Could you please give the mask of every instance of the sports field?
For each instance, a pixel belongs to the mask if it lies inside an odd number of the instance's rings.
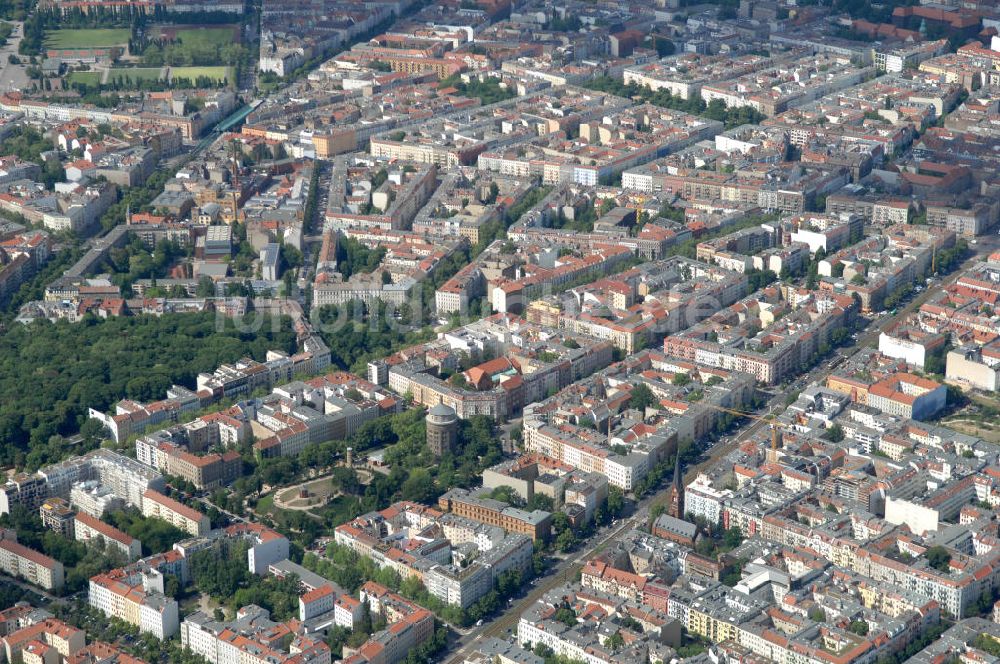
[[[130,37],[130,30],[126,28],[119,29],[65,29],[46,32],[44,43],[46,47],[58,49],[87,48],[107,47],[127,44]]]
[[[109,82],[120,78],[125,79],[126,76],[134,82],[146,80],[160,80],[162,73],[162,68],[156,67],[148,68],[114,68],[109,71]]]
[[[199,77],[207,77],[212,78],[218,81],[225,79],[232,83],[235,75],[234,68],[230,67],[219,66],[213,67],[209,66],[207,67],[170,67],[170,74],[172,78],[188,78],[193,82]]]
[[[230,27],[215,27],[209,28],[194,28],[177,30],[177,38],[182,44],[199,46],[222,45],[233,43],[238,37],[239,33]]]
[[[164,25],[151,28],[150,33],[154,39],[170,42],[178,41],[183,44],[194,47],[224,45],[240,41],[240,31],[238,26],[232,25],[207,27],[190,25]]]
[[[101,78],[102,74],[99,72],[92,72],[86,71],[84,72],[72,72],[66,75],[66,83],[69,84],[78,83],[93,87],[98,86],[101,82]]]

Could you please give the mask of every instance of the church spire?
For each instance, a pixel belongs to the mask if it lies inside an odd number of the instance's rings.
[[[681,466],[680,451],[678,450],[676,455],[673,480],[670,497],[670,503],[668,511],[669,515],[679,519],[684,519],[684,489]]]

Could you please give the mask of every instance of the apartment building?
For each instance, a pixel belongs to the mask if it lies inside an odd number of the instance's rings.
[[[841,215],[853,215],[861,217],[864,221],[880,228],[907,223],[913,206],[909,200],[888,200],[883,196],[870,194],[854,185],[850,185],[842,191],[828,195],[825,202],[825,210],[828,214]]]
[[[77,652],[72,656],[66,659],[66,664],[147,664],[142,660],[132,656],[109,644],[99,641],[94,641]]]
[[[821,248],[825,253],[829,253],[849,244],[856,239],[860,239],[863,235],[863,220],[859,217],[849,217],[843,218],[830,215],[807,214],[794,217],[790,220],[793,230],[790,236],[791,242],[803,243],[809,246],[810,253],[814,254]]]
[[[481,269],[473,262],[463,268],[435,291],[435,310],[440,315],[446,315],[457,313],[464,315],[469,313],[469,305],[474,297],[485,295],[486,291],[486,280]]]
[[[62,563],[18,543],[16,533],[10,530],[0,531],[0,571],[17,578],[23,579],[44,589],[51,591],[60,589],[64,583],[64,571]]]
[[[37,474],[31,474],[20,472],[11,476],[0,488],[0,514],[9,514],[13,505],[23,505],[29,509],[33,509],[39,507],[49,493],[45,479]]]
[[[147,488],[162,489],[165,485],[162,475],[138,462],[109,449],[100,448],[81,456],[71,458],[59,463],[44,467],[32,475],[18,473],[0,486],[0,513],[9,513],[11,505],[20,504],[32,509],[38,508],[45,499],[51,496],[69,498],[74,485],[84,482],[91,482],[106,487],[117,497],[127,504],[138,507],[142,504],[142,494]]]
[[[304,622],[330,612],[334,611],[337,596],[332,586],[325,584],[304,593],[299,597],[299,619]]]
[[[202,449],[220,436],[204,436],[208,429],[219,426],[218,422],[206,423],[201,419],[187,425],[159,431],[137,439],[135,445],[137,460],[169,475],[180,477],[190,482],[199,490],[213,489],[230,484],[242,474],[242,463],[239,453],[232,449],[220,453],[216,452],[196,454],[189,449]],[[248,432],[236,438],[249,438],[249,423],[235,421],[235,429]],[[197,441],[199,436],[207,440]]]
[[[548,540],[551,523],[551,513],[536,509],[530,512],[513,507],[500,501],[474,495],[468,490],[459,488],[448,491],[438,498],[438,505],[442,510],[486,524],[500,527],[509,532],[524,534],[535,540]]]
[[[74,529],[74,538],[78,541],[88,542],[93,541],[101,541],[103,546],[106,550],[115,552],[129,561],[133,561],[141,557],[141,542],[137,539],[90,515],[85,512],[80,512],[75,516]]]
[[[124,567],[90,577],[88,593],[88,602],[90,606],[110,617],[116,618],[138,627],[140,631],[152,634],[160,640],[169,638],[179,630],[179,612],[177,602],[164,594],[164,573],[179,564],[186,564],[183,557],[177,550],[146,560],[141,560]]]
[[[506,533],[502,528],[479,523],[455,514],[445,514],[435,509],[408,502],[399,502],[384,510],[363,515],[338,527],[335,532],[335,541],[370,559],[380,567],[393,569],[404,578],[412,577],[421,579],[431,594],[446,603],[466,608],[474,603],[494,586],[501,574],[509,571],[526,572],[531,561],[532,540],[524,535]],[[451,552],[471,547],[479,552],[465,565],[454,564]],[[421,546],[401,549],[399,535],[420,536],[424,541]]]
[[[434,617],[429,611],[405,599],[374,582],[368,581],[360,591],[361,603],[367,606],[372,615],[384,619],[388,624],[387,628],[372,635],[367,641],[357,648],[344,648],[344,664],[397,664],[414,648],[433,636],[434,630]]]
[[[766,328],[774,342],[766,345],[744,339],[725,344],[709,340],[708,332],[723,324],[730,314],[725,311],[682,333],[665,337],[662,350],[666,354],[703,365],[749,374],[765,384],[775,384],[800,371],[802,367],[812,362],[821,345],[829,342],[833,330],[847,326],[856,308],[851,297],[828,292],[806,292],[795,305],[799,308],[787,316],[771,323]]]
[[[758,69],[768,66],[771,60],[762,56],[733,54],[705,55],[698,53],[684,53],[661,61],[623,69],[623,79],[625,83],[646,87],[653,91],[669,90],[671,94],[685,100],[699,97],[702,87],[705,83],[750,73]]]
[[[91,515],[100,518],[107,512],[120,510],[128,504],[114,493],[112,489],[96,480],[89,480],[75,483],[70,491],[70,503],[73,508]]]
[[[898,373],[876,382],[868,388],[867,405],[889,414],[916,420],[928,419],[945,407],[947,393],[944,385],[912,374]]]
[[[39,508],[39,515],[44,527],[54,531],[65,537],[72,538],[74,530],[74,512],[67,501],[58,497],[52,497],[45,500]]]
[[[663,612],[597,589],[573,584],[555,588],[533,603],[520,617],[516,630],[517,642],[532,647],[543,645],[553,650],[556,655],[588,664],[609,664],[616,662],[669,661],[674,646],[679,644],[682,624]],[[570,625],[554,618],[558,608],[569,608],[577,615],[577,621]],[[610,637],[616,633],[624,637],[617,644]],[[634,627],[633,620],[642,625],[641,629]]]
[[[927,204],[925,208],[927,221],[929,225],[942,227],[964,237],[973,237],[983,234],[995,227],[1000,218],[1000,201],[995,199],[991,201],[980,202],[962,207],[943,204]]]
[[[948,352],[946,359],[946,380],[952,383],[967,384],[977,389],[988,391],[995,391],[1000,390],[1000,348],[997,343],[987,347],[974,347],[966,346]]]
[[[33,622],[13,631],[0,639],[5,661],[11,664],[22,661],[27,664],[32,653],[28,649],[33,645],[42,645],[49,649],[56,656],[43,660],[47,664],[51,661],[68,661],[84,649],[86,641],[86,632],[54,617],[48,616],[36,622]]]
[[[684,491],[684,506],[685,516],[689,515],[693,518],[701,517],[709,524],[721,524],[724,501],[733,495],[732,491],[728,489],[716,489],[709,477],[704,474],[699,474],[694,481],[687,485]]]
[[[210,522],[208,517],[200,512],[154,490],[147,490],[143,495],[142,510],[143,516],[160,518],[180,529],[195,536],[206,535],[210,529]]]
[[[524,431],[525,450],[530,453],[538,453],[560,460],[585,471],[601,473],[606,476],[610,485],[629,491],[660,461],[673,449],[674,441],[665,436],[651,436],[636,442],[628,455],[621,455],[612,450],[594,446],[591,441],[582,440],[540,420],[530,419],[526,413]]]
[[[885,332],[880,332],[878,351],[888,357],[903,359],[908,363],[922,369],[929,356],[942,350],[947,342],[944,335],[926,332],[918,328],[903,325]]]
[[[180,634],[182,645],[212,664],[224,664],[230,662],[239,662],[247,664],[331,664],[331,650],[323,640],[306,634],[303,625],[299,621],[273,622],[267,609],[251,605],[240,609],[232,622],[217,621],[202,610],[187,616],[181,625]]]
[[[356,629],[363,617],[363,606],[360,601],[348,595],[339,595],[334,602],[334,621],[336,625],[352,630]]]
[[[239,453],[235,450],[229,450],[220,454],[216,453],[199,455],[179,450],[167,456],[167,473],[189,481],[199,490],[213,489],[228,485],[242,475],[242,461]]]
[[[643,592],[648,580],[645,576],[624,571],[599,560],[590,560],[583,567],[581,571],[580,582],[583,587],[599,591],[628,600],[640,603],[644,602]]]

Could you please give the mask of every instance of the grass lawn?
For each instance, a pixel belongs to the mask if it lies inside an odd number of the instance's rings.
[[[46,47],[63,49],[78,48],[106,47],[126,44],[130,36],[130,30],[126,28],[119,29],[68,29],[48,31],[45,36],[44,44]]]
[[[102,73],[98,72],[93,72],[86,71],[82,72],[71,72],[66,77],[66,84],[78,83],[90,86],[96,86],[100,85]]]
[[[273,492],[263,497],[258,501],[254,511],[261,515],[266,514],[273,509],[274,496]]]
[[[209,66],[205,67],[171,67],[171,76],[174,78],[187,78],[193,81],[201,76],[212,78],[219,80],[227,79],[230,83],[234,83],[234,68],[222,66]]]
[[[110,70],[109,77],[109,82],[119,77],[123,78],[127,76],[134,82],[145,80],[159,80],[161,76],[161,68],[154,67],[148,68],[114,68]]]
[[[183,45],[200,46],[207,46],[222,45],[234,42],[234,36],[235,30],[231,27],[213,27],[211,28],[198,28],[182,29],[177,31],[177,38]]]
[[[994,428],[992,423],[986,422],[971,422],[967,420],[958,419],[957,421],[948,419],[940,421],[942,425],[966,434],[978,437],[989,443],[1000,444],[1000,432]]]

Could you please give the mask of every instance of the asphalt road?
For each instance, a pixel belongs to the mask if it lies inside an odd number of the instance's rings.
[[[442,661],[452,664],[459,664],[468,653],[470,648],[479,637],[494,637],[507,640],[515,631],[521,614],[546,593],[550,590],[573,581],[583,562],[597,554],[603,547],[629,529],[635,527],[643,511],[638,509],[635,514],[611,530],[603,529],[596,537],[596,542],[584,549],[557,561],[546,576],[538,578],[530,591],[522,598],[515,600],[504,613],[494,620],[460,634],[459,638],[450,645],[454,654],[450,658]],[[648,502],[650,497],[643,502]]]
[[[604,528],[593,538],[593,542],[583,549],[557,561],[546,576],[538,578],[530,591],[523,597],[512,602],[506,611],[495,619],[481,626],[460,633],[459,638],[450,645],[454,655],[442,661],[451,664],[460,664],[468,653],[475,640],[480,637],[494,637],[507,640],[515,633],[521,614],[546,593],[555,588],[573,581],[583,562],[595,556],[607,545],[629,529],[643,525],[652,505],[666,500],[669,490],[665,489],[645,497],[636,504],[632,515],[611,529]],[[741,442],[753,436],[765,423],[753,420],[726,444],[713,446],[711,456],[699,464],[688,466],[685,472],[685,481],[690,481],[703,469],[731,451]],[[768,415],[775,406],[769,401],[761,416]],[[782,396],[778,395],[771,400],[780,402]]]
[[[572,581],[584,561],[592,557],[627,529],[638,525],[650,506],[667,500],[668,488],[640,500],[633,515],[608,534],[606,530],[598,534],[596,542],[577,553],[558,561],[546,576],[537,579],[536,584],[524,597],[514,601],[503,614],[483,625],[460,633],[459,638],[451,644],[452,656],[442,661],[452,664],[460,664],[478,637],[494,637],[506,640],[515,634],[520,615],[548,591]],[[868,326],[851,344],[840,347],[834,356],[825,360],[795,380],[784,390],[776,390],[756,414],[765,420],[771,413],[782,411],[786,397],[820,379],[861,348],[867,346],[877,347],[879,334],[920,307],[933,293],[954,283],[964,271],[990,253],[1000,250],[1000,236],[985,236],[978,239],[976,245],[969,247],[976,252],[944,279],[912,297],[904,306],[898,308],[896,315],[872,319]],[[712,445],[703,461],[685,468],[685,482],[690,482],[702,471],[712,466],[735,449],[743,442],[754,437],[767,423],[762,420],[752,420],[724,442]]]
[[[14,65],[9,63],[9,56],[18,54],[19,45],[23,35],[23,25],[18,22],[13,22],[15,26],[14,30],[8,38],[6,44],[0,48],[0,91],[24,90],[30,84],[24,65]]]

